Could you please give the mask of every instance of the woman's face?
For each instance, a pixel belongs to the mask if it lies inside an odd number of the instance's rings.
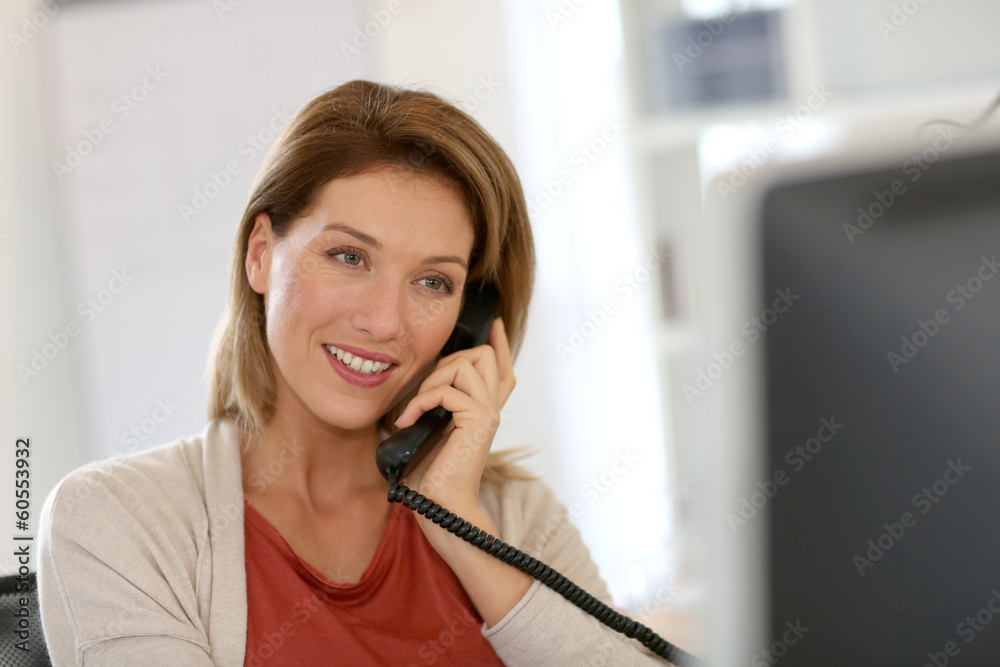
[[[354,430],[369,427],[399,400],[435,359],[456,324],[474,240],[473,225],[458,187],[424,175],[385,169],[353,177],[333,179],[320,189],[314,208],[293,222],[284,237],[274,236],[267,214],[259,215],[249,240],[246,267],[252,288],[265,297],[266,331],[276,377],[277,409],[290,418],[318,419],[335,428]]]

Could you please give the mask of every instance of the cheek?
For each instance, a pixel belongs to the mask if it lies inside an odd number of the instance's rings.
[[[272,291],[269,297],[267,311],[267,336],[270,347],[276,352],[284,348],[288,338],[289,329],[295,321],[294,312],[297,306],[297,298],[293,290]]]
[[[306,286],[298,275],[293,271],[288,271],[285,266],[279,265],[273,267],[279,270],[273,272],[268,294],[266,311],[267,315],[267,332],[268,340],[272,348],[281,346],[287,338],[290,332],[300,321],[304,312],[308,312],[309,308],[305,308],[307,297]]]
[[[267,326],[268,338],[272,343],[309,344],[315,343],[312,331],[329,328],[334,321],[346,316],[352,303],[357,302],[362,296],[353,293],[348,289],[332,285],[330,280],[315,271],[305,271],[302,264],[277,274],[270,286],[267,310],[268,322]]]
[[[438,354],[452,333],[458,316],[457,309],[442,307],[437,307],[418,313],[411,321],[409,328],[411,339],[420,356],[432,359]]]

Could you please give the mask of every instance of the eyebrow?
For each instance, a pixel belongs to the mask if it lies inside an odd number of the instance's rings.
[[[382,249],[381,243],[376,239],[370,235],[348,225],[343,223],[331,223],[324,226],[321,231],[339,231],[345,233],[354,237],[360,241],[378,250]],[[459,257],[454,255],[436,255],[425,258],[423,264],[450,263],[455,263],[459,265],[468,273],[468,266],[466,261]]]

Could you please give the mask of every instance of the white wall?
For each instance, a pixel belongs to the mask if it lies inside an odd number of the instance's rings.
[[[0,450],[0,489],[0,514],[5,522],[4,535],[35,535],[41,505],[48,491],[65,472],[86,460],[78,395],[78,376],[69,357],[73,346],[61,333],[69,319],[69,303],[64,288],[73,275],[65,270],[66,258],[59,243],[60,227],[44,154],[44,107],[40,99],[37,51],[9,41],[8,33],[22,30],[22,21],[38,9],[28,0],[13,0],[0,5],[4,42],[0,50],[0,203],[0,349]],[[27,532],[14,528],[15,441],[19,438],[30,438],[30,468],[31,516]],[[4,544],[0,573],[14,572],[17,568],[12,541]],[[41,356],[36,364],[44,369],[36,375],[20,375],[18,366],[30,367],[35,350],[41,355],[43,350],[52,357],[51,361]],[[50,334],[67,349],[60,349],[49,339]]]

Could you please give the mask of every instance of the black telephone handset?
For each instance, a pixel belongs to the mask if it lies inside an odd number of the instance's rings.
[[[379,445],[375,454],[379,471],[390,483],[388,498],[390,502],[398,502],[433,521],[456,536],[537,579],[606,625],[627,636],[636,639],[659,656],[677,665],[699,665],[701,661],[668,642],[648,628],[612,609],[545,564],[478,528],[424,496],[398,483],[437,444],[451,420],[450,412],[440,406],[422,415],[414,424],[397,432]],[[442,351],[442,356],[487,343],[494,317],[497,293],[492,286],[470,282],[465,288],[465,302],[454,331]]]
[[[439,406],[424,413],[414,424],[399,431],[382,442],[377,448],[376,460],[379,471],[386,479],[390,480],[390,472],[394,470],[396,479],[402,479],[419,463],[441,438],[453,415],[443,407]],[[498,295],[494,287],[483,283],[470,283],[465,286],[463,307],[453,332],[442,350],[442,356],[447,356],[459,350],[478,346],[487,343],[491,329]]]

